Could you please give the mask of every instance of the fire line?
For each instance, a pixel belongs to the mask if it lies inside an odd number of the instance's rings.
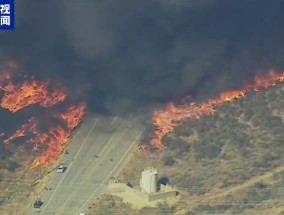
[[[14,133],[8,137],[5,137],[5,133],[1,131],[1,135],[4,139],[3,143],[7,144],[11,143],[18,138],[25,138],[25,143],[31,145],[34,150],[38,149],[40,145],[45,150],[33,160],[30,167],[32,169],[40,165],[54,163],[63,151],[73,131],[79,124],[83,118],[86,112],[86,103],[72,104],[65,100],[68,96],[63,87],[59,85],[53,84],[48,81],[40,81],[33,78],[30,81],[26,80],[21,83],[13,84],[13,75],[12,71],[19,67],[14,63],[9,61],[7,64],[7,70],[0,71],[0,89],[3,93],[3,96],[0,102],[1,107],[13,113],[20,111],[24,111],[25,108],[37,104],[47,109],[55,105],[55,104],[65,102],[65,110],[61,112],[53,112],[57,110],[52,109],[52,112],[49,117],[51,119],[57,119],[63,123],[57,124],[51,124],[46,131],[40,131],[41,119],[33,116]],[[26,74],[25,76],[20,76],[27,78]]]
[[[253,91],[258,91],[261,89],[266,89],[284,81],[284,73],[277,73],[272,69],[265,74],[255,76],[250,83],[244,84],[241,89],[232,90],[228,90],[220,93],[216,98],[210,99],[204,102],[198,103],[190,102],[190,101],[179,106],[176,105],[172,102],[169,103],[166,108],[154,111],[152,117],[152,121],[155,127],[155,132],[153,137],[150,142],[150,145],[139,145],[139,150],[145,150],[149,147],[159,150],[165,149],[161,139],[167,134],[173,131],[175,127],[179,125],[182,122],[186,120],[200,119],[203,115],[214,115],[216,107],[221,105],[225,102],[231,102],[237,99],[244,98],[248,92]]]

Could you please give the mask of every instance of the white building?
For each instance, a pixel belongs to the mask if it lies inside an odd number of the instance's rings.
[[[140,182],[140,186],[142,190],[142,192],[151,193],[155,193],[157,190],[157,170],[153,168],[147,168],[149,169],[145,169],[142,173],[142,176]]]

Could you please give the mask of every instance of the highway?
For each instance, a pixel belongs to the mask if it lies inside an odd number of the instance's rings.
[[[143,127],[136,122],[116,117],[94,117],[85,121],[73,138],[67,149],[68,153],[61,155],[60,162],[67,166],[65,173],[57,173],[55,170],[47,186],[50,190],[44,190],[40,198],[44,203],[40,209],[30,208],[28,215],[42,214],[45,215],[76,215],[87,210],[88,206],[95,201],[97,197],[101,194],[104,188],[109,182],[110,178],[114,176],[134,151],[138,141],[143,131]]]

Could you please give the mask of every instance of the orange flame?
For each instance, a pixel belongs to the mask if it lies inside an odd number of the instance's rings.
[[[26,136],[27,133],[32,133],[34,136],[28,139],[26,142],[33,145],[36,150],[40,144],[47,148],[42,154],[35,158],[31,165],[31,170],[41,164],[49,164],[55,162],[58,157],[63,151],[66,144],[70,136],[72,131],[81,121],[85,113],[86,106],[85,103],[82,103],[78,105],[73,105],[67,108],[66,111],[59,115],[59,118],[65,122],[66,122],[67,127],[59,126],[54,126],[49,128],[48,132],[44,133],[39,132],[38,125],[39,121],[34,118],[29,119],[29,122],[23,125],[12,135],[8,138],[3,141],[7,144],[17,138]]]
[[[230,102],[236,99],[244,98],[249,91],[258,91],[263,88],[266,89],[279,83],[284,81],[284,73],[277,74],[274,70],[270,70],[267,74],[259,75],[255,76],[251,82],[252,83],[245,84],[243,88],[238,90],[231,90],[225,91],[220,93],[218,97],[214,98],[198,104],[192,102],[188,102],[180,106],[176,106],[173,102],[170,102],[166,108],[164,109],[154,111],[152,118],[153,123],[156,128],[154,136],[150,142],[150,146],[156,149],[160,150],[164,148],[162,141],[163,136],[173,131],[176,126],[181,122],[185,120],[198,119],[204,115],[211,115],[215,113],[215,107],[220,105],[226,102]],[[140,147],[141,149],[145,149],[145,147]]]
[[[27,142],[32,143],[36,146],[40,143],[41,144],[47,144],[47,149],[39,156],[35,158],[31,165],[31,169],[32,169],[42,164],[49,164],[55,162],[60,154],[62,153],[69,138],[73,129],[78,126],[82,119],[86,111],[86,103],[82,103],[77,106],[73,105],[67,108],[67,110],[58,117],[67,123],[67,128],[60,126],[51,127],[47,134],[45,133],[38,134]]]
[[[39,128],[40,124],[40,120],[32,117],[13,134],[5,139],[3,143],[8,144],[15,140],[16,138],[25,137],[27,143],[32,145],[34,150],[40,148],[45,150],[41,154],[34,159],[30,166],[31,170],[39,165],[53,163],[63,151],[66,144],[74,128],[76,128],[83,118],[86,111],[86,103],[82,103],[77,105],[69,105],[63,113],[50,115],[62,121],[67,126],[61,125],[51,125],[46,132],[41,132]],[[8,61],[3,65],[10,71],[0,71],[0,90],[4,92],[3,98],[1,99],[0,106],[3,108],[8,110],[13,113],[31,105],[38,104],[46,108],[48,108],[56,104],[65,100],[67,96],[62,87],[58,85],[51,85],[49,81],[38,81],[34,79],[18,84],[13,84],[11,81],[12,75],[11,71],[17,69],[17,64],[13,61]],[[5,135],[2,131],[0,135],[1,136]],[[28,78],[25,75],[20,77]]]
[[[58,118],[66,122],[68,128],[70,129],[74,129],[78,124],[78,123],[83,116],[85,112],[86,106],[86,105],[87,104],[83,103],[82,104],[78,106],[74,105],[70,106],[66,111],[58,116]]]
[[[45,133],[39,134],[35,136],[36,137],[31,139],[27,142],[31,143],[38,144],[38,143],[47,145],[47,149],[40,155],[35,158],[32,163],[30,167],[32,169],[33,169],[42,164],[49,164],[55,162],[59,155],[63,152],[65,144],[66,144],[70,135],[69,131],[60,126],[55,126],[57,127],[51,127],[47,134]]]
[[[23,125],[12,135],[8,138],[4,140],[4,143],[8,144],[9,143],[13,141],[15,139],[20,137],[24,137],[25,136],[27,132],[37,133],[37,122],[34,117],[33,117],[28,120],[28,123],[27,123]]]
[[[40,103],[41,106],[46,107],[50,107],[57,103],[62,101],[66,98],[66,94],[58,87],[52,87],[50,91],[48,89],[48,82],[42,82],[33,80],[30,82],[24,82],[23,84],[13,85],[10,81],[6,86],[1,88],[5,93],[1,101],[1,108],[7,109],[13,113],[21,109],[33,104]]]

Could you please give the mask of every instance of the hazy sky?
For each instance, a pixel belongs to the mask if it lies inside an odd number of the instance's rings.
[[[90,108],[97,109],[103,108],[114,113],[128,112],[138,107],[147,108],[162,105],[173,98],[191,95],[199,99],[209,97],[223,89],[240,86],[243,80],[258,72],[263,72],[269,67],[273,66],[281,69],[283,64],[283,36],[284,0],[204,0],[200,1],[192,0],[65,0],[56,1],[16,0],[16,30],[11,32],[0,32],[1,51],[0,56],[4,59],[11,58],[17,60],[24,73],[31,73],[41,78],[55,79],[65,83],[69,89],[89,87],[82,96],[88,100]]]

